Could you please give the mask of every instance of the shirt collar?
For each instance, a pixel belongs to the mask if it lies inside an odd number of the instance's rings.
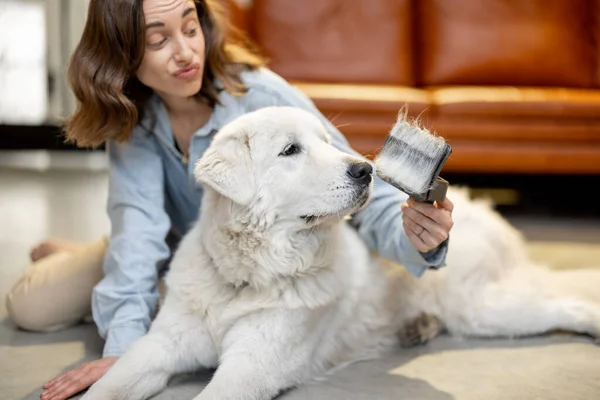
[[[166,106],[157,94],[153,93],[149,99],[144,117],[140,123],[144,129],[157,135],[171,143],[173,140],[173,135]],[[217,103],[213,109],[208,121],[194,133],[194,137],[204,137],[208,136],[215,131],[220,129],[228,119],[228,115],[231,109],[233,97],[224,89],[219,92],[219,100],[221,104]],[[220,82],[216,81],[217,85]]]

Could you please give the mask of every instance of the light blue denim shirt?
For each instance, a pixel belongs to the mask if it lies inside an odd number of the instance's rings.
[[[219,97],[221,104],[216,106],[208,122],[194,134],[190,145],[189,162],[185,163],[175,145],[166,109],[156,95],[150,102],[144,118],[135,129],[128,143],[107,142],[107,147],[110,163],[109,195],[107,208],[111,226],[111,233],[104,265],[104,277],[94,289],[92,300],[93,317],[101,336],[105,339],[104,356],[120,355],[137,339],[148,331],[158,300],[157,284],[160,271],[168,262],[172,252],[165,238],[171,230],[184,235],[198,217],[203,189],[194,181],[193,170],[195,161],[200,158],[209,145],[217,130],[240,115],[264,107],[274,105],[295,106],[312,112],[323,121],[333,138],[334,145],[343,151],[357,155],[345,138],[317,109],[309,98],[270,70],[263,69],[242,74],[242,79],[249,89],[245,96],[234,96],[223,90]],[[420,276],[429,268],[441,268],[445,263],[448,242],[427,253],[421,253],[411,244],[403,229],[401,204],[407,200],[407,195],[376,177],[372,202],[349,222],[355,227],[370,248],[385,257],[403,264],[411,273]]]

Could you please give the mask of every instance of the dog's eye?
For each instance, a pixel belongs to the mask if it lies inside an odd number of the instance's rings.
[[[290,156],[296,154],[300,152],[300,147],[296,144],[288,144],[284,149],[279,155],[282,156]]]

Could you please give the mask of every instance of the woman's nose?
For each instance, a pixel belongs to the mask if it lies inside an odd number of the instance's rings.
[[[179,38],[177,42],[174,58],[177,63],[187,63],[191,61],[193,54],[192,48],[187,42],[185,38]]]

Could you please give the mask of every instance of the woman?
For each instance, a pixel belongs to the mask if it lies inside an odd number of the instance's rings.
[[[33,258],[40,258],[10,292],[7,304],[12,317],[22,328],[43,331],[60,329],[78,322],[88,313],[90,296],[93,318],[105,343],[103,357],[56,378],[45,384],[41,399],[64,399],[94,383],[135,340],[147,332],[157,305],[159,277],[171,254],[170,239],[182,236],[198,215],[203,190],[194,183],[192,172],[195,161],[203,154],[215,132],[226,123],[247,112],[270,105],[296,106],[313,112],[324,122],[340,149],[356,154],[339,131],[317,110],[308,98],[263,66],[261,59],[239,45],[225,44],[225,37],[230,31],[213,0],[91,0],[84,34],[73,56],[69,71],[69,82],[79,102],[79,107],[66,126],[66,136],[81,146],[107,145],[110,163],[110,179],[108,209],[112,230],[108,240],[82,247],[67,243],[48,242],[34,251]],[[372,202],[351,221],[369,246],[384,256],[402,263],[417,276],[429,268],[440,268],[445,262],[448,235],[452,225],[452,203],[448,200],[435,205],[406,201],[406,195],[377,179]],[[30,317],[39,309],[45,310],[38,319]],[[35,278],[41,274],[47,278],[41,283]],[[69,295],[77,291],[77,299]]]

